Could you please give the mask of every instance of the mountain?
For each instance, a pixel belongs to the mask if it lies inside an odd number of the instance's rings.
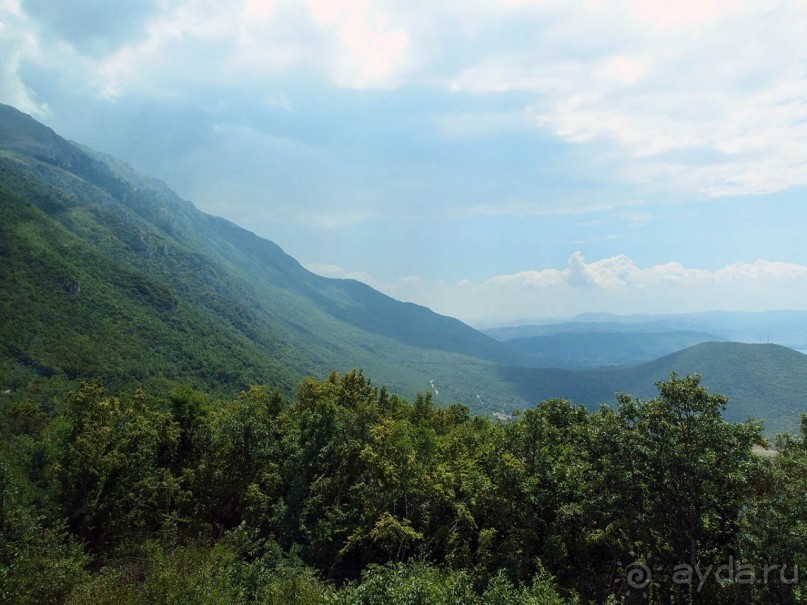
[[[251,383],[265,383],[290,392],[303,376],[361,367],[374,379],[407,396],[434,388],[441,401],[495,401],[497,406],[511,407],[525,404],[512,387],[497,379],[497,364],[516,362],[519,356],[500,343],[453,318],[441,316],[421,306],[396,301],[357,281],[323,278],[308,271],[276,245],[224,220],[203,213],[159,182],[140,175],[120,161],[64,140],[51,130],[10,106],[0,106],[0,254],[4,263],[0,276],[0,299],[4,320],[0,329],[0,385],[6,390],[20,389],[36,377],[58,383],[99,375],[112,386],[157,385],[163,388],[182,381],[212,390],[242,388]]]
[[[807,311],[738,312],[712,311],[713,312],[659,315],[631,315],[621,316],[603,313],[591,313],[580,315],[568,321],[547,321],[487,328],[483,332],[505,344],[524,357],[523,362],[533,367],[553,367],[569,369],[583,369],[601,366],[634,364],[652,360],[703,342],[728,341],[758,344],[762,343],[777,344],[807,353]]]
[[[750,417],[765,419],[768,433],[795,431],[799,425],[800,414],[807,412],[807,355],[779,345],[724,342],[710,342],[697,345],[652,361],[632,366],[579,370],[509,368],[505,378],[518,384],[525,394],[540,400],[559,396],[590,407],[614,403],[616,393],[627,393],[646,399],[655,396],[654,382],[667,379],[672,371],[681,375],[699,373],[702,377],[702,383],[712,391],[726,395],[730,399],[724,416],[731,421],[742,421]]]
[[[718,341],[723,339],[706,332],[687,331],[651,332],[585,332],[563,332],[512,339],[505,341],[510,348],[522,354],[525,363],[533,367],[580,369],[616,365],[634,364],[658,358],[704,342]]]
[[[751,343],[767,343],[778,344],[799,350],[807,350],[807,311],[780,310],[760,312],[736,312],[720,311],[659,315],[640,315],[584,314],[567,321],[545,321],[538,323],[524,322],[520,324],[485,329],[483,332],[503,342],[518,339],[567,333],[631,333],[644,334],[678,332],[700,332],[713,335],[719,339]]]

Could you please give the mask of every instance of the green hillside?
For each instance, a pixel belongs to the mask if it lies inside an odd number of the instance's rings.
[[[498,342],[461,323],[420,306],[398,302],[356,281],[327,279],[310,273],[274,244],[226,221],[204,214],[157,181],[138,175],[123,163],[65,141],[49,129],[11,107],[0,107],[0,196],[2,200],[0,299],[3,311],[0,387],[15,391],[36,377],[57,384],[97,375],[114,388],[139,384],[165,386],[181,380],[215,391],[239,389],[258,382],[290,392],[302,376],[361,367],[375,379],[408,396],[434,388],[440,400],[486,401],[492,409],[511,408],[525,403],[509,385],[496,380],[496,363],[516,361],[517,355]]]
[[[654,383],[667,378],[673,371],[681,375],[699,373],[710,390],[726,395],[730,400],[724,416],[730,421],[741,421],[751,417],[765,419],[767,432],[794,431],[799,427],[800,414],[807,411],[807,355],[778,345],[712,342],[700,344],[653,361],[633,366],[594,369],[577,371],[553,369],[509,369],[505,371],[506,378],[518,383],[525,394],[529,393],[538,400],[561,397],[592,407],[605,403],[612,404],[618,391],[649,399],[655,394]]]

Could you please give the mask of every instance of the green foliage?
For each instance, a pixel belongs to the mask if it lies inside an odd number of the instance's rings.
[[[31,505],[30,498],[26,498],[20,480],[9,464],[0,461],[0,602],[18,605],[60,603],[73,587],[85,578],[83,569],[89,559],[75,540],[57,520],[51,523],[46,519],[39,518]]]
[[[425,395],[411,403],[374,386],[356,370],[303,381],[291,403],[263,387],[254,387],[225,402],[182,386],[164,400],[138,391],[130,396],[110,396],[96,380],[85,383],[45,414],[27,399],[3,407],[6,464],[2,468],[2,588],[5,601],[92,603],[473,603],[536,604],[645,602],[655,604],[799,603],[804,590],[790,572],[753,585],[716,579],[688,584],[673,579],[681,564],[707,571],[732,561],[745,565],[806,565],[807,430],[799,437],[781,437],[775,458],[759,458],[751,447],[763,441],[757,424],[730,424],[721,419],[726,397],[707,392],[696,375],[657,383],[658,396],[648,401],[621,395],[617,406],[592,413],[563,399],[548,400],[503,422],[470,415],[463,406],[438,407]],[[630,584],[631,572],[646,567],[652,577],[645,585]]]
[[[170,414],[158,411],[149,405],[143,392],[139,391],[130,399],[106,398],[98,382],[84,383],[77,391],[68,396],[65,417],[72,427],[64,446],[64,454],[54,468],[58,483],[57,499],[64,507],[70,526],[82,539],[100,547],[117,543],[131,536],[159,529],[170,523],[178,504],[189,496],[182,488],[181,479],[172,472],[170,466],[178,445],[179,431]]]
[[[627,438],[615,449],[616,458],[610,462],[621,467],[621,474],[631,482],[625,488],[632,497],[621,510],[623,527],[629,528],[634,551],[639,559],[656,570],[657,582],[651,587],[659,594],[674,594],[677,603],[692,597],[693,587],[670,584],[676,566],[683,565],[704,569],[721,564],[736,555],[739,518],[747,498],[747,486],[754,463],[751,446],[760,439],[758,426],[750,422],[741,425],[724,422],[720,415],[726,404],[726,397],[709,393],[700,383],[700,377],[696,375],[680,379],[673,373],[669,381],[657,383],[659,397],[649,401],[632,400],[626,396],[620,396],[619,414]],[[696,597],[704,602],[718,602],[726,590],[715,581],[706,585]],[[636,519],[642,519],[642,524],[636,528]]]
[[[563,605],[570,602],[559,597],[551,579],[545,576],[537,576],[529,587],[517,587],[503,574],[496,575],[481,595],[474,588],[474,583],[467,572],[442,569],[420,563],[368,567],[362,577],[361,581],[350,585],[326,599],[328,605],[373,605],[377,603],[390,603],[406,605]]]
[[[802,583],[790,581],[802,575],[807,568],[807,415],[803,415],[801,435],[797,437],[782,435],[777,442],[778,452],[774,459],[761,459],[754,470],[753,491],[742,514],[742,552],[759,570],[771,565],[778,566],[762,586],[755,584],[744,587],[744,595],[750,602],[770,604],[776,603],[789,604],[803,603],[807,597],[807,591]]]
[[[360,582],[346,587],[327,602],[336,605],[372,605],[376,603],[397,603],[409,605],[461,605],[478,602],[471,580],[465,573],[442,570],[421,563],[408,565],[397,564],[383,567],[371,567],[366,570]]]
[[[109,566],[72,592],[66,602],[69,605],[102,605],[106,604],[147,605],[158,603],[169,605],[191,605],[257,603],[268,605],[317,605],[323,602],[325,588],[312,570],[282,562],[270,564],[263,560],[246,562],[238,558],[235,552],[222,543],[212,548],[201,547],[196,545],[178,548],[167,552],[157,545],[149,544],[140,559]]]

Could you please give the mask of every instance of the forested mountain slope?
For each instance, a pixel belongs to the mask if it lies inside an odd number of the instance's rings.
[[[494,362],[514,362],[518,356],[500,343],[455,320],[416,305],[398,302],[357,281],[328,279],[309,272],[276,245],[222,219],[205,215],[159,182],[140,175],[121,162],[66,141],[39,123],[9,106],[0,106],[0,190],[2,197],[0,300],[3,310],[1,370],[4,388],[17,389],[36,375],[72,379],[101,376],[107,384],[166,383],[179,380],[203,385],[209,389],[233,389],[257,382],[290,390],[305,375],[361,367],[391,388],[410,396],[431,388],[430,380],[437,378],[442,397],[473,401],[495,400],[500,405],[523,405],[510,386],[495,381]]]

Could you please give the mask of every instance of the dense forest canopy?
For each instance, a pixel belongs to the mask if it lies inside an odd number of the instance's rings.
[[[183,386],[162,397],[142,391],[110,394],[99,381],[88,381],[65,397],[51,397],[31,388],[24,397],[2,398],[0,485],[0,601],[11,603],[345,603],[501,604],[634,603],[803,603],[807,597],[799,572],[807,567],[807,419],[800,437],[780,437],[773,457],[752,453],[762,440],[758,423],[730,424],[720,416],[727,399],[706,389],[695,374],[657,383],[658,395],[648,401],[620,395],[616,405],[591,412],[564,399],[547,400],[505,422],[471,414],[466,406],[436,407],[427,393],[410,402],[375,386],[358,371],[302,381],[294,400],[256,386],[227,401]]]

